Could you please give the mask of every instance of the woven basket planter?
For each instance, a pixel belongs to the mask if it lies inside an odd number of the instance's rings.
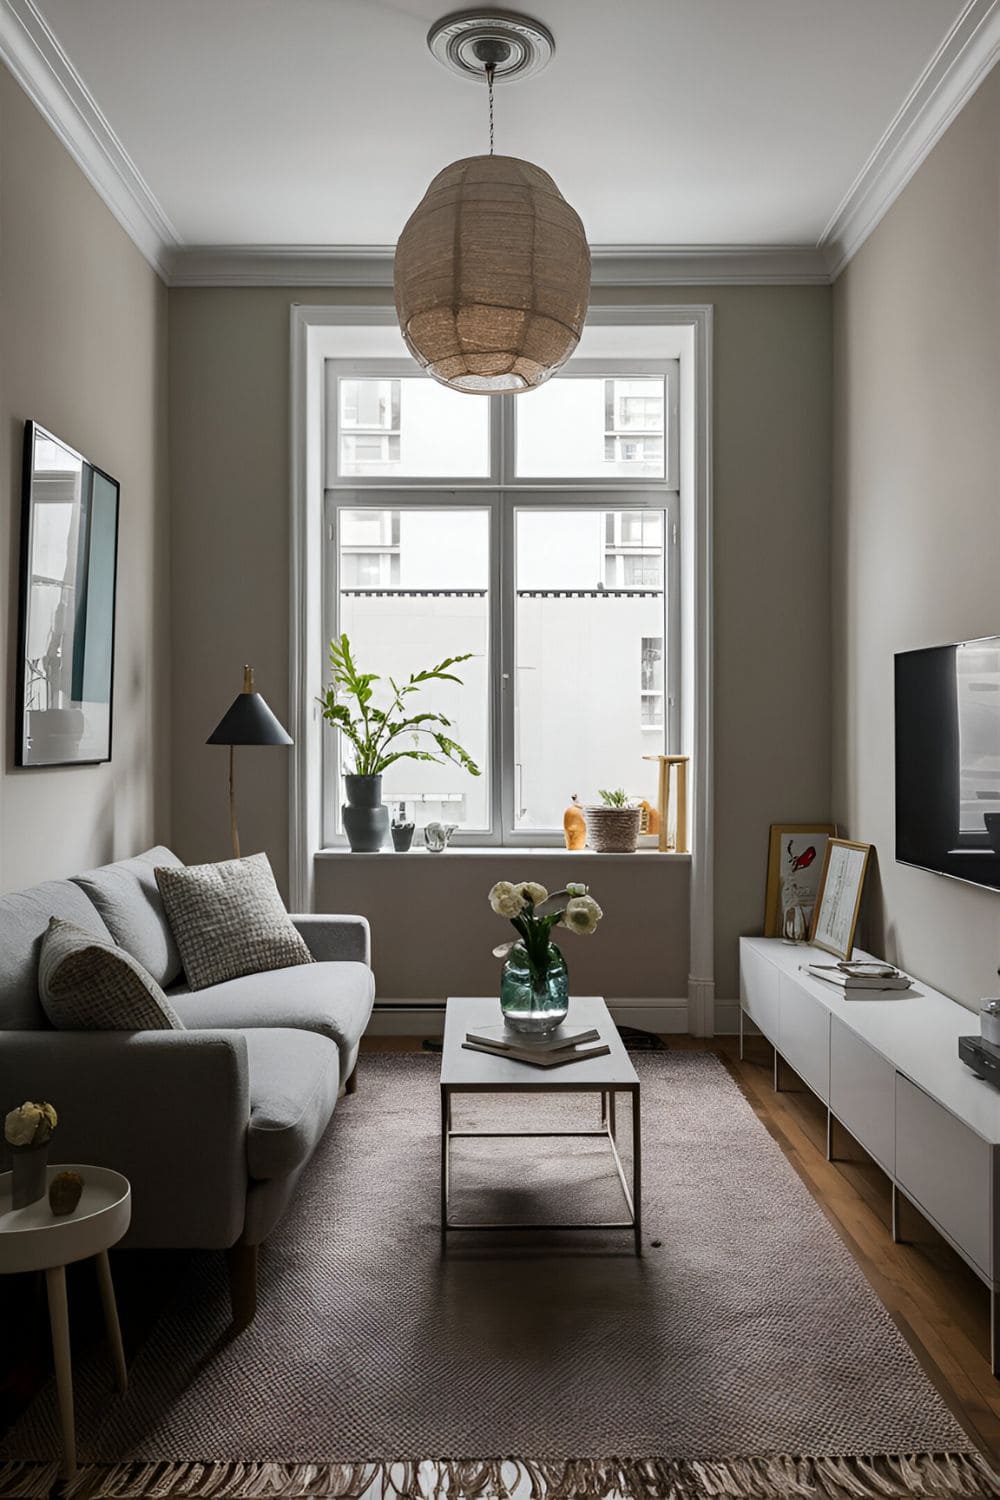
[[[636,850],[640,826],[641,808],[614,808],[601,805],[587,806],[585,812],[587,827],[587,842],[596,852],[615,853],[628,853]]]

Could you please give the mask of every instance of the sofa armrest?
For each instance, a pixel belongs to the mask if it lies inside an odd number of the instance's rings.
[[[250,1114],[249,1066],[246,1039],[240,1031],[38,1031],[0,1032],[0,1112],[26,1099],[46,1099],[54,1105],[60,1118],[50,1146],[50,1160],[108,1166],[123,1173],[132,1185],[132,1223],[124,1244],[135,1246],[221,1248],[235,1243],[244,1227],[247,1184],[246,1137]]]
[[[292,921],[302,936],[316,961],[353,961],[371,965],[370,927],[367,919],[359,915],[307,914],[292,914]]]

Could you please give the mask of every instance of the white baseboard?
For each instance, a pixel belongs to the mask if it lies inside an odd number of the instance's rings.
[[[442,1034],[444,1022],[444,1002],[395,1000],[376,1004],[366,1034],[373,1036],[436,1036]],[[609,1008],[617,1024],[637,1027],[658,1033],[686,1034],[688,1030],[688,1003],[686,999],[640,998],[609,1001]]]

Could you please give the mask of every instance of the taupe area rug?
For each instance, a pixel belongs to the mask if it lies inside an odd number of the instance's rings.
[[[129,1393],[114,1396],[106,1363],[97,1356],[78,1373],[78,1428],[84,1471],[76,1494],[88,1496],[387,1496],[674,1497],[985,1496],[1000,1486],[947,1409],[838,1236],[717,1058],[681,1051],[637,1059],[643,1087],[645,1255],[635,1258],[628,1233],[455,1235],[442,1263],[438,1235],[438,1066],[431,1056],[396,1054],[362,1058],[359,1094],[344,1100],[290,1211],[262,1255],[260,1311],[253,1327],[226,1345],[227,1301],[219,1256],[192,1256],[191,1274],[133,1363]],[[600,1142],[530,1141],[456,1143],[456,1217],[620,1217],[620,1191]],[[43,1496],[54,1475],[57,1429],[53,1393],[45,1391],[0,1447],[0,1496]],[[478,1126],[595,1124],[594,1097],[545,1102],[525,1098],[463,1101],[458,1118]]]

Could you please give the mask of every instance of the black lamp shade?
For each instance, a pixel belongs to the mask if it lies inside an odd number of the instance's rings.
[[[245,690],[238,695],[206,742],[208,744],[237,745],[292,745],[293,741],[259,693]]]

